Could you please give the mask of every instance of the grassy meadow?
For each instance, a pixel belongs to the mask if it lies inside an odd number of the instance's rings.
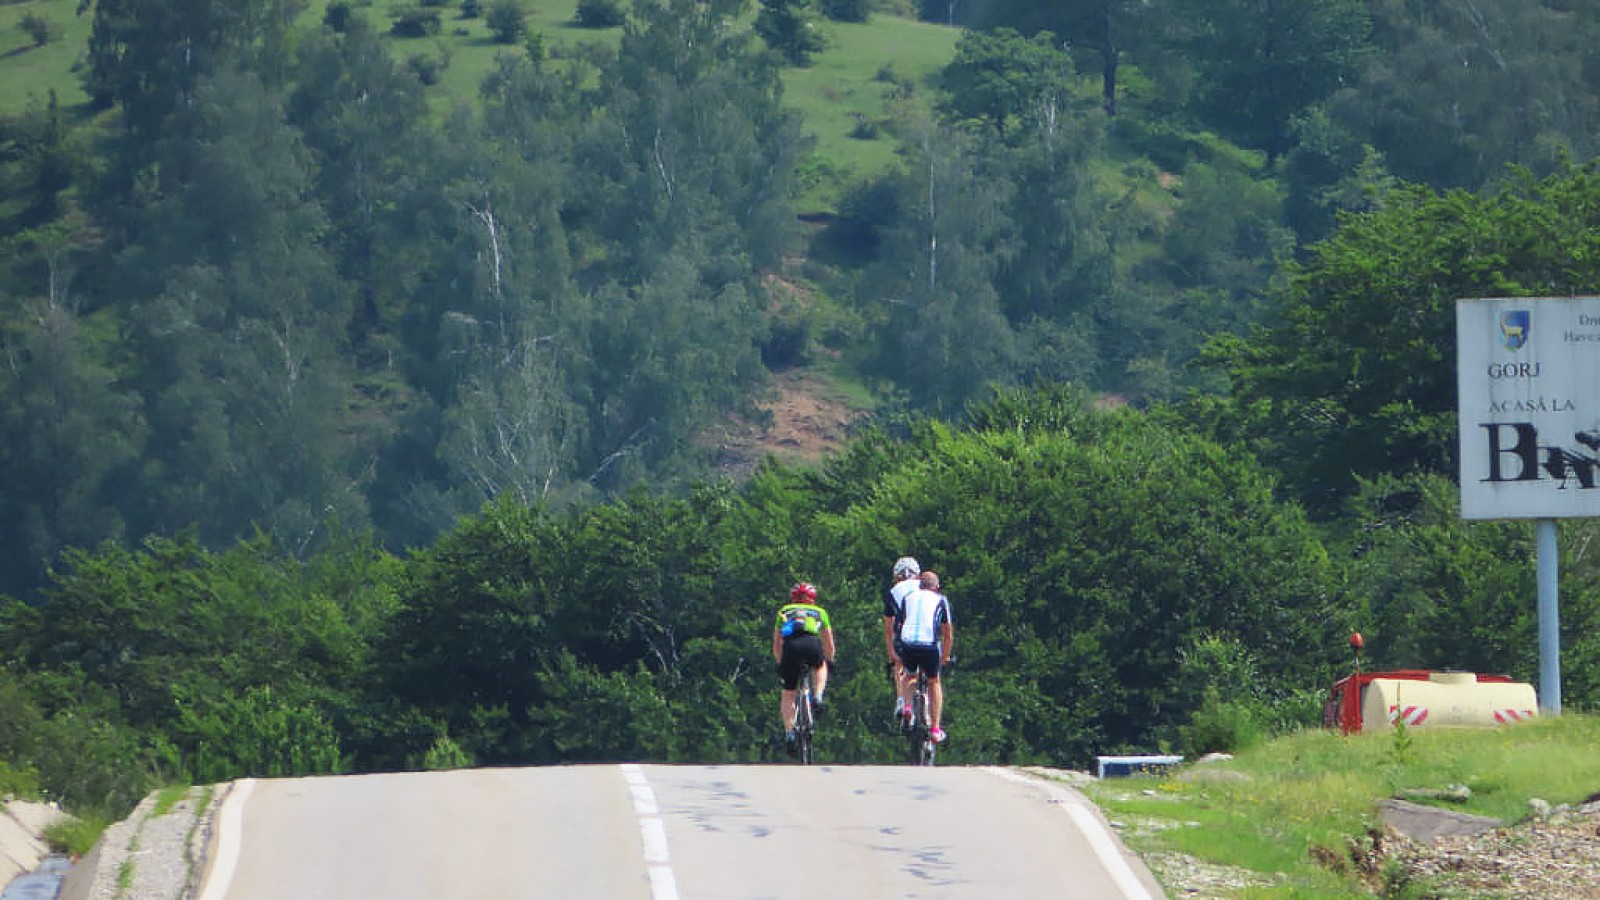
[[[1580,804],[1600,790],[1600,717],[1571,713],[1498,729],[1420,729],[1348,736],[1312,729],[1265,743],[1224,762],[1184,767],[1167,775],[1103,780],[1084,788],[1111,820],[1123,824],[1122,838],[1140,854],[1182,853],[1206,863],[1249,871],[1260,884],[1241,893],[1245,897],[1346,898],[1358,887],[1352,875],[1333,871],[1315,857],[1347,859],[1375,824],[1376,801],[1416,789],[1439,790],[1462,784],[1472,791],[1467,802],[1436,804],[1514,824],[1528,816],[1531,797],[1554,804]]]

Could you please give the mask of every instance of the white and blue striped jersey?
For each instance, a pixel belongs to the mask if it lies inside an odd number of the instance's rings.
[[[925,589],[918,589],[906,595],[902,602],[903,617],[900,632],[901,642],[907,645],[933,645],[939,643],[941,625],[947,622],[953,623],[947,598],[941,593]]]

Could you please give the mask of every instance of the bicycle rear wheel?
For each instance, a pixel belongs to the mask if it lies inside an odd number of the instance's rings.
[[[909,733],[909,763],[915,766],[928,766],[933,764],[934,745],[930,732],[926,684],[920,680],[912,697],[912,723]]]
[[[815,726],[814,713],[812,703],[813,697],[811,676],[808,671],[803,680],[796,698],[796,714],[795,723],[798,746],[797,756],[801,765],[810,765],[814,763],[813,741]]]

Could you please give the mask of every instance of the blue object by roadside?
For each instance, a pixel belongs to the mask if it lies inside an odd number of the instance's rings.
[[[1097,776],[1101,778],[1127,777],[1137,775],[1158,775],[1182,762],[1184,757],[1175,755],[1126,755],[1124,756],[1097,756],[1098,769]]]
[[[16,877],[0,893],[0,900],[56,900],[65,877],[71,868],[71,862],[66,856],[53,855],[45,858],[36,870]]]

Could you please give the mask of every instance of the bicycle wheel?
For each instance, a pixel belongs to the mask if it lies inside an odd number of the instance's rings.
[[[925,683],[919,679],[911,699],[912,709],[911,727],[909,731],[909,761],[911,765],[917,766],[930,765],[929,751],[932,745],[929,729],[928,708],[928,700]]]
[[[814,730],[814,714],[812,704],[813,697],[810,672],[804,677],[796,698],[796,714],[795,725],[798,743],[798,756],[800,764],[809,765],[814,762],[813,742]]]

